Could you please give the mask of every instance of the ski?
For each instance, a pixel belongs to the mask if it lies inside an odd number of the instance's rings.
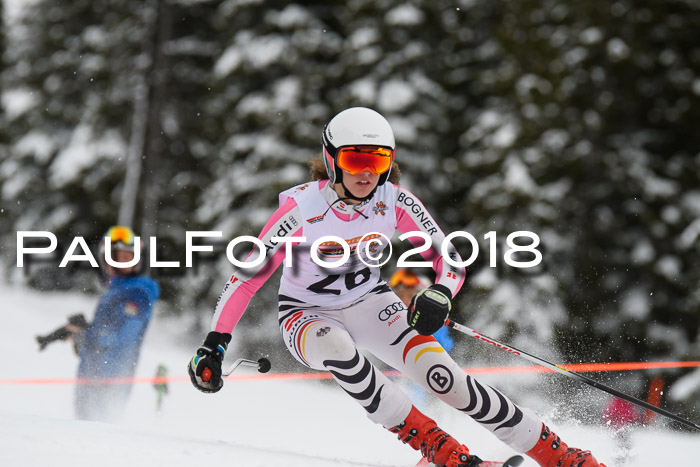
[[[515,455],[517,456],[513,456],[508,459],[503,463],[503,467],[515,467],[519,466],[524,462],[524,458],[519,455]]]
[[[482,461],[474,467],[515,467],[520,466],[524,459],[521,455],[517,455],[511,457],[504,462],[496,461]],[[431,463],[426,459],[424,457],[415,467],[433,467],[436,465]]]

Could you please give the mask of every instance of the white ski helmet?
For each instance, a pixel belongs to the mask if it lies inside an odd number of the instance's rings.
[[[392,152],[392,164],[395,157],[396,144],[392,129],[388,121],[379,113],[371,109],[363,107],[353,107],[340,112],[323,127],[322,138],[325,165],[331,184],[342,183],[342,170],[336,164],[338,150],[343,147],[350,146],[380,146],[390,148]],[[391,167],[379,176],[378,186],[383,185],[388,178],[391,171]]]

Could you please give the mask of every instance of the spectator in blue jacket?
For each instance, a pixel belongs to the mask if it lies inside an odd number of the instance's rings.
[[[151,317],[153,306],[160,293],[158,282],[142,274],[144,259],[130,267],[114,267],[105,262],[105,238],[100,247],[100,261],[108,279],[108,289],[100,299],[91,325],[84,330],[72,329],[80,361],[77,377],[87,380],[77,386],[75,397],[76,418],[90,420],[111,420],[122,413],[128,399],[132,385],[128,379],[134,376],[144,335]],[[134,259],[134,233],[130,228],[122,226],[112,226],[104,236],[110,240],[111,260],[120,263],[128,263]]]

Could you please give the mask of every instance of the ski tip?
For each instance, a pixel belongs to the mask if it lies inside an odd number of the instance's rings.
[[[524,458],[520,455],[516,455],[511,457],[503,463],[503,467],[515,467],[519,466],[524,462]]]

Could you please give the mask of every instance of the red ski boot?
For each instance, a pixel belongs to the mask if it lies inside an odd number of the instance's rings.
[[[567,444],[560,439],[555,433],[551,432],[547,426],[543,424],[543,426],[540,438],[535,446],[525,454],[532,458],[542,467],[607,467],[603,464],[600,464],[592,455],[590,451],[585,451],[575,448],[569,448]]]
[[[435,421],[424,415],[413,406],[405,421],[399,425],[390,429],[391,432],[396,433],[401,441],[420,451],[424,458],[440,467],[476,467],[482,462],[478,457],[470,455],[467,446],[459,444],[456,440],[437,426]]]

